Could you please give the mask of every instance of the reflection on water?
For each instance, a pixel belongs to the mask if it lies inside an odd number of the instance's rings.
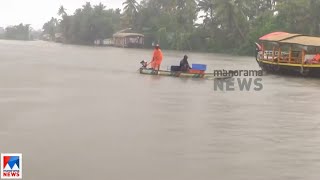
[[[36,180],[79,179],[111,179],[120,180],[129,179],[146,180],[153,179],[192,180],[196,179],[203,180],[221,179],[232,180],[247,179],[262,180],[305,179],[316,180],[320,178],[320,147],[319,80],[268,75],[263,77],[264,90],[260,92],[213,92],[213,81],[185,79],[169,77],[158,77],[138,74],[139,63],[142,59],[147,60],[151,58],[152,50],[141,50],[114,48],[102,48],[65,45],[43,42],[0,41],[0,142],[1,152],[23,152],[24,179]],[[163,68],[178,64],[184,54],[188,54],[191,63],[207,63],[210,71],[218,69],[258,69],[253,57],[235,57],[223,55],[164,51]]]

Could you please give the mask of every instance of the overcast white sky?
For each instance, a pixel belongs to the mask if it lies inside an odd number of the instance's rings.
[[[91,2],[92,5],[99,4],[100,2],[104,4],[108,8],[122,8],[122,4],[125,0],[0,0],[0,27],[5,27],[9,25],[14,25],[22,23],[26,24],[30,24],[35,29],[41,29],[44,23],[51,19],[51,17],[57,17],[57,12],[61,4],[67,9],[67,14],[73,14],[75,10],[85,4],[85,2]]]

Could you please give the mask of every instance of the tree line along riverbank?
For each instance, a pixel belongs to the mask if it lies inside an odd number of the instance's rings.
[[[135,0],[126,0],[123,4],[123,10],[119,9],[108,9],[106,5],[102,4],[93,5],[88,2],[71,14],[66,13],[65,7],[61,6],[57,11],[57,15],[46,22],[43,26],[41,37],[46,34],[48,39],[63,38],[63,43],[90,45],[94,45],[95,40],[112,38],[113,34],[123,29],[129,28],[134,32],[144,34],[144,48],[150,48],[153,42],[160,43],[163,49],[226,53],[230,53],[244,55],[254,55],[254,42],[263,35],[275,31],[284,31],[288,32],[315,35],[320,35],[320,30],[319,26],[320,22],[320,1],[314,0],[267,0],[263,1],[259,0],[143,0],[139,2]],[[28,25],[6,29],[6,37],[10,39],[28,39],[26,33]]]

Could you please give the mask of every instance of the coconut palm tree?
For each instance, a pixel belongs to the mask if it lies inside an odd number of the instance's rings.
[[[59,16],[63,16],[67,15],[66,10],[62,5],[61,5],[58,11],[58,14]]]
[[[246,39],[242,29],[241,30],[240,23],[246,22],[246,17],[242,9],[244,5],[240,3],[244,1],[228,0],[215,0],[215,8],[214,6],[215,15],[220,22],[223,28],[224,27],[231,32],[232,29],[236,29],[236,30],[242,39],[244,40]]]
[[[123,3],[124,9],[124,16],[123,18],[126,23],[124,23],[128,26],[130,26],[134,25],[138,12],[139,8],[139,5],[136,0],[127,0]]]
[[[87,13],[91,13],[93,9],[90,2],[86,2],[86,4],[81,7],[83,8],[82,12]]]
[[[176,8],[174,16],[177,20],[177,24],[178,23],[180,27],[182,27],[187,30],[191,32],[192,31],[194,22],[196,21],[198,12],[197,11],[197,4],[195,0],[177,0]]]
[[[137,14],[139,5],[136,0],[127,0],[123,3],[124,9],[124,13],[128,15],[132,15]]]
[[[94,9],[95,13],[99,14],[100,16],[105,9],[107,7],[105,6],[101,3],[98,5],[94,6]]]

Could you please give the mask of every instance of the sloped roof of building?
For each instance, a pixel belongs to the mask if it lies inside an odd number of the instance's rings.
[[[135,33],[117,33],[112,36],[114,37],[120,37],[120,38],[124,37],[133,36],[137,36],[144,37],[144,35],[143,34]]]

